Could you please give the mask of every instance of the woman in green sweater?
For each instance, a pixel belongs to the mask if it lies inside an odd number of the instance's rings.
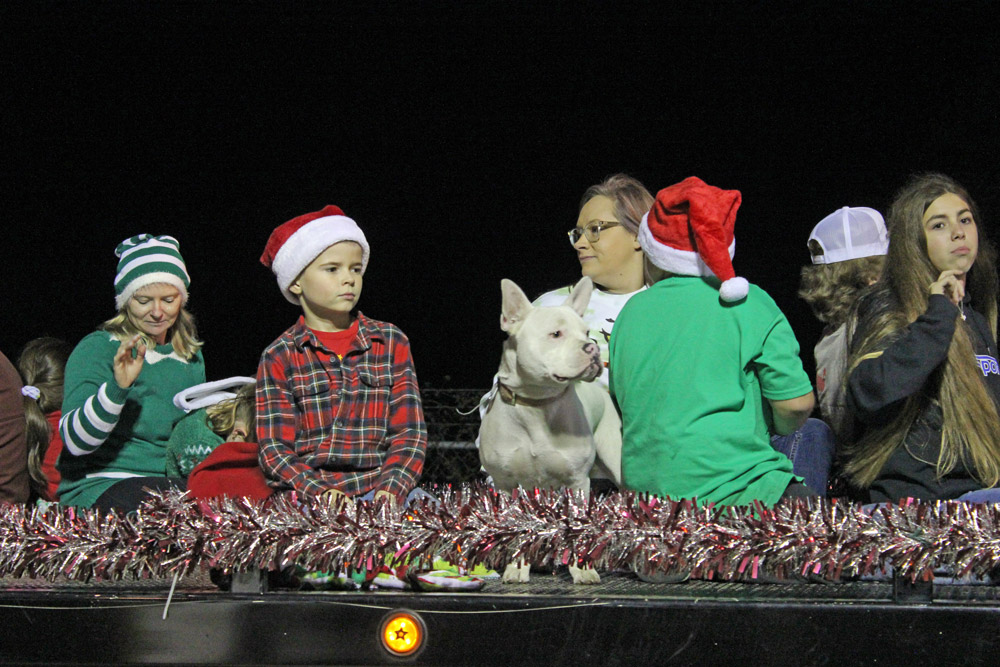
[[[205,381],[205,368],[193,317],[185,308],[190,280],[175,238],[142,234],[122,242],[115,251],[119,261],[115,284],[117,314],[79,342],[65,368],[65,387],[60,430],[65,446],[57,464],[63,478],[58,488],[62,504],[128,511],[138,508],[148,489],[164,490],[172,486],[183,487],[183,481],[164,477],[166,444],[175,423],[185,414],[172,403],[175,393]]]

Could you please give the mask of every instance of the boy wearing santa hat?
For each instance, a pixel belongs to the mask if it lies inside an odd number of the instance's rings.
[[[414,489],[422,471],[427,446],[426,429],[419,390],[407,337],[394,325],[365,317],[357,308],[370,251],[366,237],[355,222],[334,205],[295,218],[273,230],[260,261],[274,272],[284,297],[303,309],[298,321],[264,351],[258,370],[256,407],[261,466],[272,487],[279,490],[294,490],[306,496],[381,498],[400,506]]]
[[[785,495],[813,495],[794,473],[791,460],[770,446],[770,434],[790,434],[804,423],[814,406],[811,382],[800,364],[798,343],[784,315],[764,291],[734,274],[731,261],[735,248],[733,228],[741,197],[739,191],[718,189],[692,177],[659,192],[651,210],[642,219],[638,239],[659,281],[629,301],[616,319],[610,343],[610,388],[623,417],[622,478],[626,488],[675,498],[690,498],[727,505],[746,505],[757,499],[771,505]]]

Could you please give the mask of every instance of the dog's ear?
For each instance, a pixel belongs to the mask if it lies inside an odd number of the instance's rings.
[[[582,317],[590,300],[593,289],[593,283],[590,277],[584,275],[572,289],[570,294],[567,298],[563,305],[569,306]]]
[[[501,329],[508,334],[513,334],[523,321],[528,312],[532,309],[531,303],[519,286],[509,279],[503,279],[501,282],[502,300]]]

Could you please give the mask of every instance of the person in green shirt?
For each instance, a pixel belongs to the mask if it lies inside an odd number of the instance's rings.
[[[816,495],[794,475],[791,460],[770,446],[770,434],[790,434],[803,425],[815,405],[810,381],[802,367],[798,343],[784,315],[764,291],[734,274],[731,261],[735,246],[733,228],[741,197],[738,191],[718,189],[693,177],[661,191],[641,223],[639,239],[657,281],[648,289],[632,297],[619,314],[610,341],[610,389],[623,417],[622,477],[625,488],[677,499],[687,498],[725,505],[746,505],[758,500],[770,505],[787,495]]]
[[[137,508],[149,490],[164,490],[173,486],[183,487],[183,481],[165,477],[166,444],[175,424],[186,414],[172,402],[175,393],[205,381],[205,367],[193,317],[185,308],[190,280],[176,238],[142,234],[123,241],[115,250],[119,260],[115,284],[117,314],[79,342],[67,361],[60,431],[65,445],[57,465],[62,477],[59,488],[60,502],[76,506],[128,512]]]

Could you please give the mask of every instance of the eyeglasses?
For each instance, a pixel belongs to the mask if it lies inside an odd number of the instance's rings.
[[[584,234],[590,243],[594,243],[598,241],[600,237],[600,233],[605,229],[621,225],[621,223],[612,221],[594,221],[584,227],[575,227],[568,231],[567,233],[572,245],[575,245]]]

